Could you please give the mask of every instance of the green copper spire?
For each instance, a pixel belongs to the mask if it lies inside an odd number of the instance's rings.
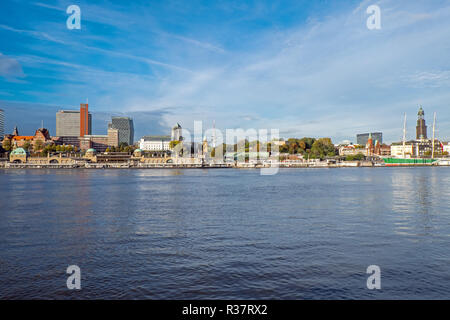
[[[423,109],[421,105],[418,112],[418,116],[424,116],[424,114],[425,114]]]

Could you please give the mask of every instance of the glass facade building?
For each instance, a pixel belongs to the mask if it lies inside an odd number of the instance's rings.
[[[365,133],[363,134],[357,134],[357,144],[365,146],[367,144],[369,137],[370,133]],[[381,132],[373,132],[375,133],[371,133],[372,139],[372,141],[375,143],[377,140],[380,144],[381,145],[383,143],[382,134]]]
[[[5,123],[4,110],[0,109],[0,138],[1,140],[4,136],[5,132]]]
[[[110,128],[114,129],[118,129],[119,140],[119,144],[121,143],[125,143],[129,145],[133,145],[134,143],[134,130],[133,119],[128,117],[112,117],[112,121],[109,125]]]

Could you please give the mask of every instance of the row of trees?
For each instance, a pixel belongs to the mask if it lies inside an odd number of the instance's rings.
[[[51,144],[43,147],[42,151],[40,152],[41,156],[46,156],[50,153],[77,153],[79,152],[79,148],[75,146],[69,145],[57,145]]]
[[[131,146],[124,142],[121,142],[118,147],[111,146],[113,147],[109,147],[104,151],[109,152],[123,152],[130,153],[134,152],[136,148],[135,146]]]
[[[323,159],[327,157],[332,157],[336,155],[336,150],[330,138],[320,138],[318,139],[306,137],[301,139],[291,138],[286,141],[284,145],[279,146],[279,153],[300,154],[311,159],[318,158]],[[223,154],[230,152],[237,152],[241,151],[248,152],[259,152],[264,151],[271,152],[272,148],[273,142],[265,143],[256,140],[254,141],[243,140],[235,144],[231,145],[222,144],[211,151],[211,156],[215,157],[216,152],[219,152],[221,147]]]
[[[321,138],[317,139],[308,137],[305,137],[300,139],[292,138],[288,139],[284,145],[279,148],[280,153],[299,154],[309,158],[318,158],[323,159],[327,157],[332,157],[336,155],[336,150],[330,138]]]

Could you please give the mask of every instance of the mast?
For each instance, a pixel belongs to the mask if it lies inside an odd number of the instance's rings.
[[[406,123],[407,117],[405,112],[404,118],[404,122],[403,135],[403,158],[405,158],[405,154],[406,140]]]
[[[213,120],[213,125],[212,140],[212,147],[215,148],[216,148],[216,136],[215,132],[216,134],[215,129],[215,120]]]
[[[435,134],[436,118],[436,111],[434,114],[433,129],[432,146],[432,159],[434,158],[435,150]]]

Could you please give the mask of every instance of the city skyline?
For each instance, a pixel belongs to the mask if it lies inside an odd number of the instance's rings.
[[[449,43],[450,6],[441,1],[422,1],[414,3],[388,0],[375,2],[381,7],[382,21],[381,30],[368,30],[366,26],[366,9],[373,1],[352,1],[336,4],[305,1],[259,2],[220,2],[213,4],[166,2],[162,4],[137,1],[133,7],[106,1],[93,5],[86,1],[77,2],[81,9],[81,30],[67,30],[66,25],[68,1],[50,1],[25,4],[14,1],[2,4],[0,34],[4,40],[0,46],[0,107],[6,111],[6,134],[17,124],[24,133],[31,134],[43,122],[54,135],[54,113],[60,109],[72,109],[88,97],[93,115],[93,134],[103,133],[111,116],[130,116],[135,120],[136,140],[147,134],[164,134],[178,121],[188,130],[196,119],[208,125],[215,119],[217,128],[278,128],[282,137],[330,137],[337,143],[343,140],[354,140],[356,133],[381,131],[387,143],[401,140],[403,115],[406,111],[409,119],[415,118],[418,106],[423,104],[428,116],[438,113],[438,137],[446,141],[450,136],[450,116],[448,112],[450,68],[443,54]],[[15,20],[15,14],[32,10],[33,14]],[[408,131],[412,136],[416,126],[411,120],[408,124]]]
[[[109,120],[104,118],[105,114],[101,114],[100,119],[95,119],[95,117],[91,117],[91,112],[89,112],[89,133],[91,129],[91,121],[101,125],[95,131],[92,127],[92,134],[103,134],[106,122],[106,129],[112,128],[111,120],[118,119],[126,119],[132,123],[136,122],[134,118],[125,115],[119,116],[111,114]],[[78,120],[80,112],[79,110],[63,110],[59,109],[56,113],[56,120],[49,121],[50,125],[35,127],[35,129],[30,129],[34,131],[38,128],[44,128],[49,129],[50,133],[55,132],[52,136],[59,136],[55,133],[58,131],[58,117],[63,113],[73,113],[78,115],[76,120]],[[340,141],[332,141],[336,144],[345,144],[349,141],[355,144],[365,145],[365,143],[358,143],[359,139],[364,140],[358,136],[369,135],[369,133],[359,132],[354,132],[354,135],[348,139]],[[407,128],[406,135],[407,139],[419,139],[417,136],[417,127],[414,121],[414,130],[408,130],[409,127],[413,128],[413,126],[407,122],[405,127]],[[141,138],[148,136],[161,136],[160,134],[154,134],[154,132],[144,131],[147,133],[140,136],[136,135],[134,126],[132,124],[132,130],[133,134],[129,137],[138,143]],[[379,135],[382,143],[390,144],[400,141],[401,139],[390,141],[384,141],[383,136],[383,132],[372,132],[372,135]],[[328,137],[326,136],[306,136],[302,137],[288,136],[280,136],[281,140],[286,140],[290,138],[302,138],[306,137],[317,138]],[[209,130],[214,129],[214,121],[211,126],[207,124],[202,123],[204,133]],[[185,133],[191,134],[191,139],[194,139],[194,129],[188,127],[183,129],[188,131]],[[166,136],[168,132],[175,128],[165,128],[164,134],[162,136]],[[17,123],[13,125],[11,122],[10,126],[13,128],[20,127]],[[427,120],[426,115],[423,114],[419,119]],[[213,139],[210,132],[206,137],[209,140]],[[419,106],[419,113],[424,111],[423,106]],[[427,126],[424,127],[425,135],[427,132]],[[439,140],[446,141],[449,139],[441,138]],[[141,133],[144,129],[138,130],[136,130]],[[137,118],[138,122],[144,120]],[[416,117],[421,115],[416,112]],[[40,120],[41,124],[43,124],[44,120]],[[5,134],[9,133],[5,128]],[[30,135],[27,131],[24,135]],[[221,131],[221,128],[216,128],[217,130]],[[79,130],[77,126],[74,130]],[[38,120],[34,119],[32,120],[35,122]],[[179,126],[178,122],[175,126]],[[435,139],[439,139],[437,135]],[[1,115],[5,118],[4,114]],[[222,130],[225,131],[226,127]],[[438,132],[439,128],[435,131]],[[404,113],[407,115],[410,113]],[[251,130],[255,128],[250,128]]]

